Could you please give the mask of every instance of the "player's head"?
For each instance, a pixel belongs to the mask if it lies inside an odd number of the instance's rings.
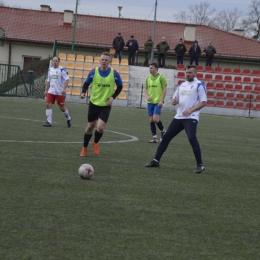
[[[110,54],[107,52],[103,52],[101,55],[100,60],[100,64],[102,69],[107,69],[110,62]]]
[[[52,60],[53,67],[56,68],[59,66],[60,58],[56,56],[54,56]]]
[[[149,70],[150,68],[150,73],[153,75],[157,75],[158,71],[158,64],[156,63],[151,63],[150,66]]]
[[[193,81],[196,76],[197,70],[196,66],[194,65],[188,65],[186,68],[186,80],[189,81]]]

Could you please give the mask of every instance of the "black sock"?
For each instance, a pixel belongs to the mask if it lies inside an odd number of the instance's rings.
[[[156,129],[155,122],[150,122],[150,128],[153,136],[157,135],[156,134]]]
[[[99,133],[96,129],[94,137],[94,142],[97,143],[98,143],[101,138],[103,134],[104,133]]]
[[[159,123],[156,123],[158,127],[160,130],[161,131],[165,130],[164,129],[163,125],[161,121],[157,122]]]
[[[84,137],[84,141],[83,145],[84,147],[88,147],[89,142],[92,136],[92,134],[90,135],[85,134]]]

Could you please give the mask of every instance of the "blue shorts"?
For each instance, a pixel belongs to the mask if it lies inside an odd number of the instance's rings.
[[[158,104],[154,104],[148,103],[147,106],[148,111],[148,115],[151,116],[155,114],[157,115],[161,115],[161,111],[162,107],[159,107]]]

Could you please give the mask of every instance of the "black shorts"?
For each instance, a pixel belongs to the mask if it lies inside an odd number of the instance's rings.
[[[90,102],[89,104],[88,117],[88,122],[93,122],[97,120],[99,118],[105,122],[105,124],[108,120],[111,109],[111,106],[100,106],[94,105],[94,104]]]

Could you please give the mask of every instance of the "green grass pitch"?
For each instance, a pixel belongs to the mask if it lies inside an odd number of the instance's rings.
[[[53,106],[53,128],[41,127],[45,120],[45,105],[44,101],[13,98],[0,98],[0,260],[31,259],[145,259],[217,259],[221,260],[260,259],[260,208],[259,197],[260,119],[254,119],[201,115],[198,127],[198,137],[202,150],[203,161],[206,169],[202,174],[194,174],[195,160],[184,131],[172,141],[162,159],[160,168],[145,168],[144,164],[152,160],[158,144],[148,144],[151,137],[147,110],[114,107],[100,143],[101,154],[96,158],[90,146],[88,158],[79,157],[83,139],[84,130],[87,123],[87,104],[66,104],[73,119],[71,128],[67,128],[65,118],[56,105]],[[94,167],[95,173],[91,180],[81,180],[76,172],[82,163],[89,163]],[[174,112],[163,111],[161,119],[166,129],[174,115]],[[130,136],[137,137],[138,141],[126,142],[117,142],[131,140]]]

